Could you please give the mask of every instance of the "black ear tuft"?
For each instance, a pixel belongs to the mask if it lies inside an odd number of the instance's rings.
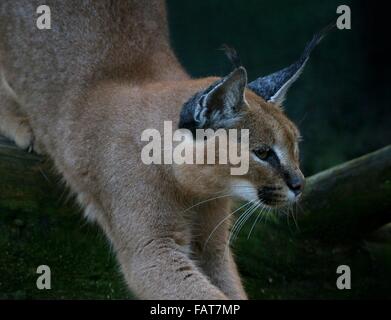
[[[228,59],[232,64],[234,68],[238,68],[242,66],[242,64],[239,56],[235,48],[232,47],[226,44],[223,44],[221,48],[221,50],[223,50]]]

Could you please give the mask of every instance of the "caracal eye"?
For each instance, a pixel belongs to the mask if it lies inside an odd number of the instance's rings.
[[[253,151],[256,156],[260,159],[264,161],[268,159],[271,153],[271,148],[269,147],[264,147],[256,149]]]

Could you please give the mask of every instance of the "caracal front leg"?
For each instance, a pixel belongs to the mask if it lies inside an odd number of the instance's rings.
[[[244,289],[230,248],[228,242],[229,236],[230,220],[229,214],[231,209],[225,204],[219,203],[214,207],[206,208],[199,213],[199,229],[197,233],[199,236],[196,245],[196,251],[201,267],[215,285],[219,288],[231,299],[248,299]]]
[[[188,256],[188,248],[185,230],[179,228],[176,224],[180,217],[150,210],[144,208],[139,209],[138,213],[120,211],[114,213],[113,224],[111,234],[115,235],[113,242],[122,271],[130,288],[139,298],[147,299],[228,299],[215,285],[213,285]]]

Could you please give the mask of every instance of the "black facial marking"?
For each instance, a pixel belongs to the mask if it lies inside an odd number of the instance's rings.
[[[296,186],[303,184],[300,182],[302,181],[295,181],[298,179],[282,166],[280,161],[273,149],[267,147],[268,149],[268,154],[266,158],[262,160],[268,163],[279,174],[290,189],[296,193],[294,194],[299,193],[299,192],[301,188]],[[265,194],[269,194],[274,191],[279,190],[269,186],[266,186],[262,188],[262,190]],[[254,153],[257,154],[257,150],[261,150],[262,151],[264,147],[259,148],[261,149],[254,150]]]
[[[267,205],[275,205],[277,204],[285,201],[285,196],[281,194],[276,190],[272,188],[267,187],[263,187],[258,190],[258,197]]]
[[[268,154],[266,158],[261,160],[266,162],[270,164],[273,168],[280,172],[282,169],[281,163],[273,149],[267,147],[268,149]],[[253,150],[256,156],[258,153],[263,151],[265,147],[261,147],[261,148]]]
[[[279,171],[281,171],[282,167],[280,161],[275,152],[271,149],[269,158],[268,159],[268,163],[274,168]]]

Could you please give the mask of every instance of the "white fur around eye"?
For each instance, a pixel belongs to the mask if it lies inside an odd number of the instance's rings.
[[[251,201],[255,201],[258,200],[258,195],[256,187],[253,184],[246,180],[242,179],[233,179],[230,186],[230,192],[233,197],[235,197],[239,198],[243,200]]]

